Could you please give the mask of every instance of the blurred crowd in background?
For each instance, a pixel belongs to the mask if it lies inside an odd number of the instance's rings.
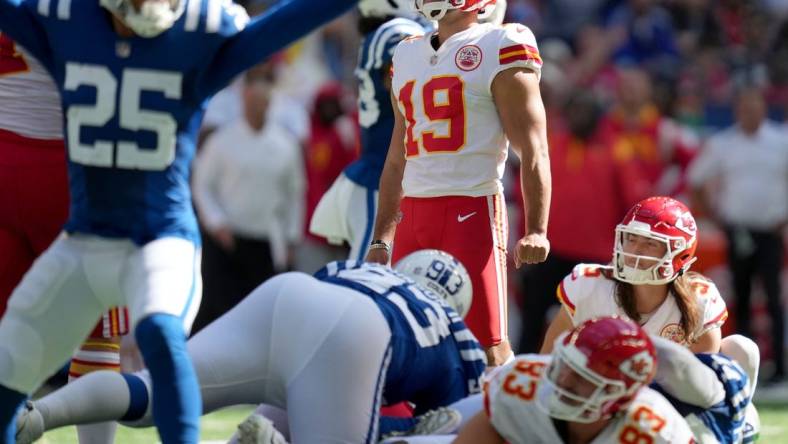
[[[549,230],[552,251],[546,263],[515,269],[510,261],[510,334],[516,351],[537,352],[548,318],[558,309],[555,287],[577,262],[611,262],[614,228],[631,204],[648,195],[671,195],[690,205],[701,227],[696,268],[717,282],[731,313],[724,333],[741,332],[759,341],[764,361],[762,376],[775,383],[785,380],[783,302],[788,296],[788,231],[788,0],[509,0],[506,21],[524,23],[535,32],[544,64],[541,86],[547,112],[553,185]],[[327,261],[346,258],[347,251],[309,234],[305,228],[319,199],[358,151],[354,71],[359,41],[355,14],[347,14],[244,76],[214,98],[206,115],[194,179],[195,203],[204,228],[204,298],[195,331],[233,305],[262,280],[284,270],[314,271]],[[515,181],[506,186],[511,230],[522,230],[522,199]],[[245,2],[252,15],[265,9],[272,1]]]

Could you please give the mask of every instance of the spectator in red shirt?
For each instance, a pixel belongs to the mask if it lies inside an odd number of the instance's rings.
[[[658,145],[658,132],[662,117],[652,98],[652,85],[650,77],[645,71],[635,68],[627,68],[619,70],[619,81],[616,101],[602,120],[601,125],[603,134],[612,149],[616,161],[636,164],[644,176],[637,182],[629,185],[638,188],[654,186],[663,174],[664,164]]]
[[[305,165],[307,186],[306,195],[305,239],[298,252],[297,269],[307,272],[313,272],[331,260],[343,259],[348,255],[344,248],[329,245],[324,238],[311,234],[308,229],[309,222],[321,198],[344,168],[357,157],[358,148],[358,129],[355,123],[356,119],[349,115],[342,101],[343,91],[340,84],[332,82],[320,88],[316,96],[310,118],[310,134],[307,142],[305,156]]]

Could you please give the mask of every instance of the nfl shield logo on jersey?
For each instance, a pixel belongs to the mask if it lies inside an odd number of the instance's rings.
[[[471,71],[477,68],[481,64],[482,58],[482,51],[477,45],[467,45],[460,48],[457,52],[455,58],[455,62],[458,68],[464,71]]]

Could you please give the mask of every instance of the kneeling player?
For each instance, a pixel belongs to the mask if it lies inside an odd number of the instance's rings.
[[[404,275],[380,265],[348,262],[330,263],[313,277],[302,273],[285,273],[262,284],[236,307],[190,339],[187,346],[201,385],[204,413],[232,404],[264,403],[287,409],[292,441],[296,443],[345,442],[376,442],[378,437],[378,411],[381,403],[413,402],[417,414],[454,402],[480,390],[479,379],[486,365],[484,353],[457,313],[441,298]],[[18,421],[18,442],[32,442],[46,430],[70,424],[121,419],[139,426],[151,426],[150,379],[146,372],[120,375],[108,372],[95,372],[34,403],[30,403]],[[431,251],[417,253],[416,261],[423,261],[416,278],[451,289],[468,289],[470,280],[461,265],[448,255]]]

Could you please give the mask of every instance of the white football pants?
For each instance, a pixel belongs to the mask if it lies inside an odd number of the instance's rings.
[[[390,355],[391,332],[383,314],[370,298],[351,289],[322,282],[307,274],[294,272],[276,276],[260,286],[230,311],[206,327],[188,341],[188,349],[200,383],[205,413],[228,405],[266,403],[286,410],[292,443],[353,443],[376,442],[379,409]],[[130,426],[152,426],[150,404],[145,417]],[[145,371],[140,375],[150,387],[150,378]]]
[[[23,393],[30,393],[65,363],[90,332],[101,313],[111,307],[128,305],[132,326],[149,315],[156,313],[172,314],[183,319],[184,330],[188,332],[199,307],[201,298],[200,251],[192,242],[178,238],[161,238],[140,247],[130,241],[82,235],[60,236],[36,261],[12,294],[6,314],[0,321],[0,384]]]

